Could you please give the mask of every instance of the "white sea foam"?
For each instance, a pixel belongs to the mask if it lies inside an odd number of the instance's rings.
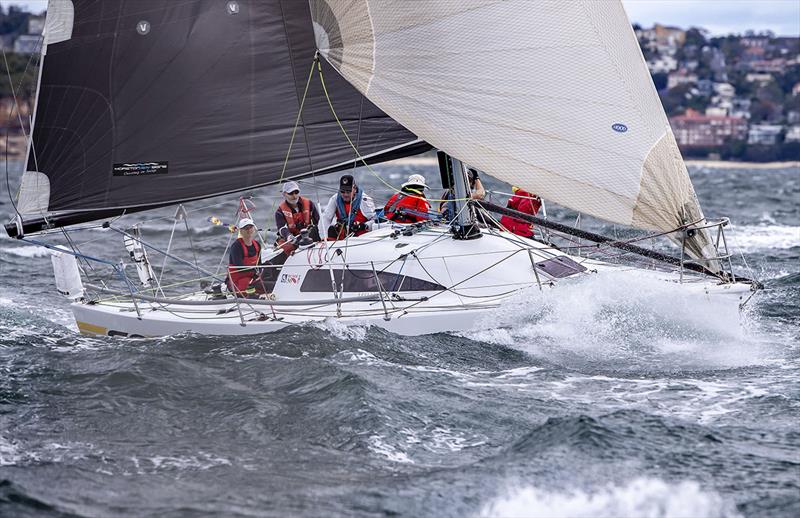
[[[228,459],[204,452],[199,452],[198,455],[184,456],[155,456],[147,459],[156,470],[207,470],[219,466],[229,466],[232,464]],[[135,462],[136,466],[139,467],[141,463]]]
[[[0,466],[13,466],[20,462],[22,456],[17,445],[4,437],[0,434]]]
[[[364,342],[370,325],[362,323],[345,323],[339,320],[332,318],[326,318],[325,320],[312,324],[320,329],[330,332],[335,337],[344,340],[354,340],[358,342]]]
[[[750,252],[762,250],[788,249],[800,246],[800,226],[770,225],[752,225],[734,226],[725,233],[729,245],[733,251]]]
[[[2,253],[25,258],[39,258],[48,257],[51,255],[49,250],[45,248],[31,245],[32,246],[25,246],[6,248],[1,249]]]
[[[732,504],[713,491],[705,490],[697,483],[692,481],[669,483],[653,478],[637,478],[623,485],[598,487],[587,491],[581,490],[554,492],[531,486],[519,489],[486,505],[480,512],[480,516],[490,517],[565,518],[636,517],[649,518],[718,518],[739,516]]]
[[[462,334],[471,339],[515,347],[560,363],[569,356],[585,362],[616,365],[622,368],[645,365],[649,368],[671,370],[698,367],[732,367],[763,363],[766,345],[756,332],[744,325],[735,301],[717,304],[695,293],[690,293],[681,285],[664,282],[644,273],[628,272],[595,275],[570,282],[563,282],[552,290],[530,290],[505,303],[495,312],[480,322],[476,329]]]
[[[395,447],[385,442],[383,437],[379,435],[371,435],[368,441],[369,445],[369,449],[375,453],[382,455],[391,461],[401,463],[409,463],[413,464],[413,462],[404,451],[402,451]]]

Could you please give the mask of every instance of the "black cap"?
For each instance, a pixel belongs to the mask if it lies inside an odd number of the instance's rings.
[[[339,191],[350,191],[354,184],[354,179],[352,175],[343,175],[340,179]]]

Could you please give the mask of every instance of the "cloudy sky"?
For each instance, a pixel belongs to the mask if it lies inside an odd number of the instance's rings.
[[[691,26],[699,26],[707,29],[714,35],[733,33],[742,33],[750,29],[757,31],[772,30],[776,35],[791,36],[800,36],[800,0],[622,0],[632,22],[645,26],[650,26],[655,22],[687,28]],[[42,11],[46,6],[46,0],[0,0],[0,5],[6,6],[13,4],[22,5],[33,11]]]
[[[800,37],[800,0],[622,0],[631,21],[644,26],[651,26],[655,22],[687,28],[691,26],[698,26],[707,29],[714,35],[733,33],[742,33],[750,29],[757,31],[772,30],[776,35]]]

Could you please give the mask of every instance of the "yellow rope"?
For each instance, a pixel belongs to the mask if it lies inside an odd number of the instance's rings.
[[[301,100],[298,112],[291,136],[285,159],[282,168],[281,174],[278,180],[278,185],[280,185],[283,181],[292,149],[303,111],[304,105],[313,75],[315,67],[314,65],[319,61],[318,52],[315,55],[310,68],[307,80]],[[275,209],[275,203],[273,203],[271,214]],[[265,223],[264,228],[268,228],[268,223]],[[269,214],[266,217],[268,222]]]
[[[357,157],[358,161],[364,164],[370,173],[390,189],[396,193],[402,192],[401,190],[388,183],[378,174],[371,167],[364,159],[352,141],[342,124],[336,113],[334,108],[326,86],[320,60],[317,58],[317,66],[322,87],[329,107],[337,123]],[[425,200],[431,202],[469,201],[471,198],[456,199],[455,197],[451,199],[438,199],[419,197],[411,195],[411,197]]]

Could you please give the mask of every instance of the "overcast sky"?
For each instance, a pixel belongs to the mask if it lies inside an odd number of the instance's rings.
[[[631,21],[646,27],[652,26],[656,22],[685,28],[696,26],[706,28],[714,35],[733,33],[741,33],[751,29],[757,31],[772,30],[776,35],[789,36],[800,36],[800,0],[622,0]],[[46,0],[0,0],[0,5],[6,7],[10,4],[22,5],[35,12],[45,9],[47,4]]]

